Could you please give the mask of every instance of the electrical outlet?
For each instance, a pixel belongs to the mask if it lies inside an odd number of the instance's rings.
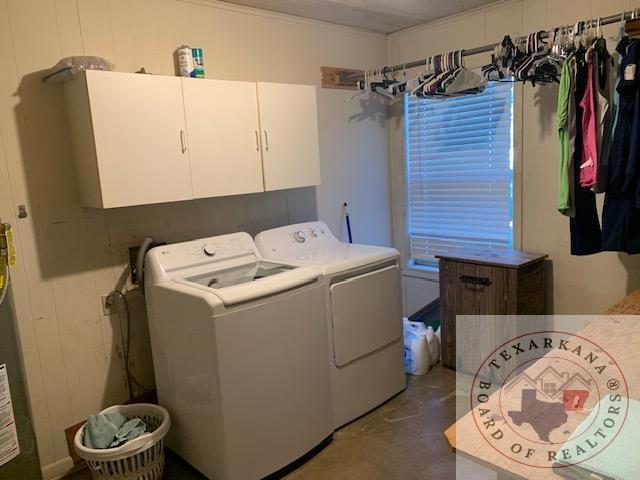
[[[118,313],[118,302],[116,297],[117,296],[113,295],[106,294],[101,296],[101,300],[103,315],[107,316],[112,315]]]

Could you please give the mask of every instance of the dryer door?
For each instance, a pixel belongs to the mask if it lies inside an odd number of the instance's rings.
[[[331,299],[334,351],[334,359],[336,366],[340,367],[379,349],[399,339],[402,335],[402,314],[400,276],[399,268],[395,265],[344,280],[330,287]]]

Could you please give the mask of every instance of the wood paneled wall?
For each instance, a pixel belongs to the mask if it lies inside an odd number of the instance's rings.
[[[314,188],[104,211],[82,209],[78,205],[77,181],[72,165],[62,86],[42,83],[42,74],[62,57],[72,55],[100,55],[116,64],[116,70],[132,72],[144,66],[149,73],[174,74],[173,50],[184,43],[204,48],[207,77],[222,79],[320,84],[319,67],[325,64],[367,69],[387,62],[385,36],[203,0],[0,0],[0,217],[16,226],[19,262],[13,273],[18,327],[39,450],[47,478],[64,472],[70,464],[63,430],[108,405],[126,400],[120,340],[120,316],[102,316],[100,296],[127,283],[127,249],[149,235],[168,242],[245,230],[251,233],[297,221],[325,219],[337,235],[342,235],[342,203],[349,202],[357,241],[390,244],[390,198],[385,107],[375,104],[347,102],[350,92],[318,90],[322,186]],[[145,385],[154,386],[144,304],[140,294],[131,292],[134,372]],[[30,217],[17,220],[16,205],[26,204]]]

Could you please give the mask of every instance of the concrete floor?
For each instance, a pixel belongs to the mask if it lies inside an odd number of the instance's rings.
[[[336,432],[332,443],[311,460],[287,476],[286,480],[326,480],[347,479],[351,480],[436,479],[453,479],[462,477],[456,474],[456,457],[444,439],[443,431],[453,423],[456,417],[455,372],[437,366],[425,376],[416,377],[408,376],[408,389],[377,409]],[[165,479],[195,480],[205,478],[180,459],[168,451]],[[92,477],[87,469],[66,477],[67,480],[88,480]],[[481,478],[475,472],[470,478]]]

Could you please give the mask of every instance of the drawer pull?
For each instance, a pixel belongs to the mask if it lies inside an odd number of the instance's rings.
[[[490,279],[486,277],[479,277],[473,276],[463,275],[459,277],[462,282],[462,283],[467,284],[475,285],[490,286],[492,283]]]

